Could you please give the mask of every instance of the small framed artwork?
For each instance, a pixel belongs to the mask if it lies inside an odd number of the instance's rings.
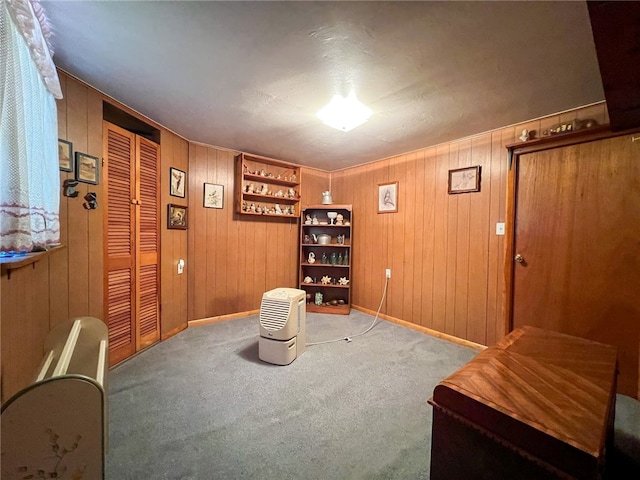
[[[75,152],[75,177],[77,181],[98,185],[99,181],[99,158],[80,152]]]
[[[183,198],[185,197],[185,193],[186,173],[176,168],[170,167],[170,195],[173,196]]]
[[[167,227],[169,229],[187,229],[187,207],[173,204],[168,204]]]
[[[467,167],[449,170],[448,181],[448,193],[453,194],[473,192],[480,192],[481,166],[473,166],[471,167]]]
[[[382,183],[378,184],[378,213],[393,213],[398,211],[397,203],[398,195],[398,182]]]
[[[213,208],[222,209],[224,200],[224,186],[216,184],[204,183],[204,187],[203,206],[206,208]]]
[[[72,143],[66,140],[58,139],[59,168],[61,171],[70,172],[74,172],[74,166],[72,152]]]

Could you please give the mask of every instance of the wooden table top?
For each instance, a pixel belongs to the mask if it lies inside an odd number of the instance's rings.
[[[576,448],[599,461],[604,453],[608,426],[615,404],[616,361],[617,352],[615,347],[571,336],[532,327],[523,327],[509,334],[497,344],[480,353],[477,357],[436,386],[431,403],[467,418],[471,422],[510,440],[509,436],[529,437],[531,442],[539,442],[551,438]],[[519,438],[515,443],[528,442]]]

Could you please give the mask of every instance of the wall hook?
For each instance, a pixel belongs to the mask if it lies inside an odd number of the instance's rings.
[[[71,179],[66,179],[63,183],[63,195],[67,197],[77,197],[79,192],[74,189],[78,185],[78,181]]]
[[[97,205],[97,200],[96,193],[94,192],[89,192],[84,196],[85,202],[84,204],[83,202],[83,207],[88,210],[95,209],[97,208],[98,204]]]

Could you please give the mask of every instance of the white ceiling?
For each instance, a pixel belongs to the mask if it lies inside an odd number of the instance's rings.
[[[41,0],[55,32],[53,41],[57,66],[189,140],[289,161],[330,171],[364,163],[603,100],[605,100],[586,2],[308,2],[60,1]],[[346,133],[329,128],[317,119],[315,114],[336,93],[347,94],[351,87],[374,114],[366,124]]]

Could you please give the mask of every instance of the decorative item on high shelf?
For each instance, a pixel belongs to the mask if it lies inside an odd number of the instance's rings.
[[[593,119],[586,119],[584,120],[574,119],[567,121],[558,123],[552,126],[547,130],[543,131],[543,135],[554,135],[568,133],[575,131],[580,130],[586,129],[594,127],[598,125],[597,121]]]

